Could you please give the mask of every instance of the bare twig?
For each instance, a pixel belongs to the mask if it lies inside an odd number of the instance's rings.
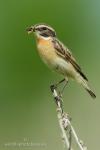
[[[53,85],[50,87],[54,97],[56,105],[57,105],[57,115],[59,123],[59,125],[61,129],[63,137],[64,142],[67,149],[68,150],[73,150],[72,145],[72,136],[73,136],[77,144],[80,149],[81,150],[87,150],[87,147],[83,145],[85,144],[80,140],[79,139],[76,133],[74,128],[73,127],[71,123],[71,119],[68,114],[65,113],[63,109],[63,102],[61,94],[58,92],[57,91],[55,86]]]

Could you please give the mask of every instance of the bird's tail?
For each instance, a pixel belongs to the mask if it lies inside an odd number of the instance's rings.
[[[86,89],[89,94],[90,94],[92,98],[96,98],[96,96],[94,92],[90,89]]]
[[[78,81],[85,89],[90,95],[94,100],[96,97],[95,93],[91,90],[89,86],[87,81],[81,77],[80,78]]]

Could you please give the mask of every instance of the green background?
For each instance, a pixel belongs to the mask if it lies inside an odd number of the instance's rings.
[[[77,60],[82,67],[84,72],[86,73],[89,79],[91,87],[93,88],[97,96],[97,100],[92,100],[90,96],[76,83],[71,81],[64,92],[64,103],[65,111],[69,113],[72,118],[72,122],[79,136],[86,144],[89,150],[98,150],[100,147],[100,98],[99,90],[100,82],[100,14],[100,0],[40,0],[0,0],[0,150],[20,150],[28,149],[37,150],[60,150],[64,148],[61,139],[61,135],[56,114],[56,108],[49,88],[50,84],[56,82],[62,78],[58,75],[49,70],[42,62],[37,54],[35,41],[32,36],[28,36],[25,30],[28,26],[38,23],[44,22],[51,25],[56,31],[58,36],[72,51]],[[30,147],[23,145],[23,143],[34,143]]]

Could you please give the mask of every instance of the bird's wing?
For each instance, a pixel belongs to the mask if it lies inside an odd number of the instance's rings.
[[[62,44],[59,40],[55,39],[53,41],[54,47],[56,50],[57,55],[58,55],[64,59],[68,62],[70,62],[75,69],[84,79],[88,81],[87,77],[84,75],[80,67],[77,63],[75,59],[72,55],[72,54],[69,49]]]

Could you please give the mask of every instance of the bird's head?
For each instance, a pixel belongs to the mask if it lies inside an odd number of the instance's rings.
[[[28,34],[32,33],[36,33],[35,34],[37,38],[42,38],[46,39],[54,37],[56,37],[56,33],[54,29],[48,25],[47,25],[43,23],[44,24],[37,24],[33,26],[31,26],[26,29],[28,33]]]

